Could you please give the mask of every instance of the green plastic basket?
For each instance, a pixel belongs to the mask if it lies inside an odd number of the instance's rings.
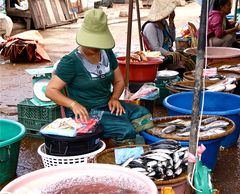
[[[32,99],[25,99],[25,100],[21,102],[17,105],[18,117],[18,122],[22,123],[26,128],[28,134],[33,135],[37,134],[38,135],[39,130],[45,125],[50,123],[56,119],[61,117],[61,113],[60,106],[56,105],[46,106],[35,106],[30,100]]]
[[[14,177],[16,173],[16,171],[18,160],[19,150],[20,146],[20,142],[23,138],[26,133],[26,131],[25,127],[21,124],[15,121],[4,119],[0,119],[0,184],[2,184]]]

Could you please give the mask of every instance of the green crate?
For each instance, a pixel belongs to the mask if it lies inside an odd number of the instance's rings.
[[[61,115],[60,106],[56,105],[46,106],[35,106],[30,100],[32,99],[25,99],[25,100],[21,102],[17,105],[18,117],[18,121],[24,125],[26,127],[28,134],[37,134],[40,129],[45,125],[50,123],[56,119],[59,118],[61,118]]]

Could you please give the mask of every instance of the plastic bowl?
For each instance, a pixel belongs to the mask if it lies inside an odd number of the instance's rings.
[[[69,188],[76,186],[80,188],[83,186],[95,184],[100,184],[106,186],[116,186],[122,190],[132,190],[137,192],[135,193],[157,194],[158,192],[157,188],[153,181],[143,174],[126,168],[114,165],[106,164],[80,164],[76,165],[70,165],[53,167],[41,169],[24,175],[14,180],[7,185],[2,189],[2,192],[19,193],[29,194],[36,193],[53,193],[59,190]],[[109,193],[109,190],[107,190],[102,193]],[[95,187],[97,192],[99,188]],[[91,186],[86,188],[91,188]]]
[[[129,81],[134,82],[147,82],[154,81],[154,80],[156,77],[158,69],[159,64],[160,64],[163,62],[161,58],[155,57],[147,57],[148,61],[146,62],[130,62],[129,73]],[[124,77],[125,75],[126,77],[126,57],[117,57],[117,60],[121,71]]]

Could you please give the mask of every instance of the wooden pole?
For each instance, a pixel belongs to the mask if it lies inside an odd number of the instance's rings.
[[[235,8],[234,17],[234,21],[237,21],[237,12],[238,8],[239,0],[236,0],[235,3]]]
[[[195,85],[193,95],[192,113],[190,137],[189,140],[189,152],[195,155],[196,151],[197,143],[197,139],[199,120],[200,100],[201,87],[202,83],[202,78],[201,80],[204,64],[205,66],[205,58],[206,36],[207,16],[208,12],[207,7],[207,0],[203,0],[202,3],[201,9],[200,24],[199,37],[198,41],[197,56],[195,71]],[[188,167],[188,174],[190,174],[194,173],[193,170],[194,164],[189,162]],[[190,184],[188,188],[188,193],[192,193],[190,191]]]
[[[139,40],[140,46],[140,50],[143,51],[143,46],[141,36],[141,21],[139,7],[139,0],[136,0],[136,6],[137,16],[138,26]]]
[[[125,77],[125,88],[124,95],[126,99],[128,96],[129,77],[129,72],[130,60],[131,44],[132,27],[132,20],[133,4],[133,0],[129,0],[128,18],[128,22],[127,35],[127,42],[126,57],[126,61],[125,72],[126,70]]]

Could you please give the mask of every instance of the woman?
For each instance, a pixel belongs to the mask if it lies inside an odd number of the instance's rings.
[[[86,121],[89,117],[89,111],[94,110],[104,111],[102,118],[100,121],[103,127],[104,133],[103,137],[106,139],[110,139],[115,145],[130,144],[134,143],[137,132],[153,127],[153,123],[151,120],[151,114],[143,107],[127,103],[118,100],[123,91],[124,87],[124,81],[115,56],[111,49],[116,45],[107,25],[107,16],[101,9],[92,9],[87,12],[82,25],[76,37],[76,41],[80,46],[67,55],[62,58],[57,67],[55,74],[47,86],[46,95],[48,97],[60,105],[67,107],[66,113],[68,117],[75,117],[76,120]],[[63,95],[61,91],[66,86],[68,96]],[[113,89],[111,90],[111,85]]]
[[[212,11],[210,11],[208,19],[208,32],[207,37],[208,35],[208,42],[209,46],[224,47],[231,47],[236,45],[236,32],[239,32],[240,30],[239,24],[236,25],[236,22],[231,22],[225,17],[231,12],[232,4],[232,0],[215,0]]]
[[[193,70],[195,65],[194,61],[189,58],[178,52],[173,52],[173,44],[175,40],[176,34],[176,30],[174,22],[175,14],[174,10],[176,6],[176,0],[154,0],[148,15],[148,21],[143,25],[142,30],[144,38],[146,38],[150,47],[152,51],[160,51],[165,58],[164,63],[167,69],[179,71],[180,74],[187,70]]]

